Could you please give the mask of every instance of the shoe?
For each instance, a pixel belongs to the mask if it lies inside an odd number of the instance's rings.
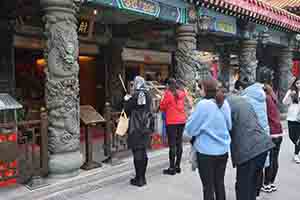
[[[180,174],[181,172],[181,168],[180,167],[176,167],[175,169],[176,173]]]
[[[277,190],[277,188],[275,184],[270,184],[270,185],[272,192],[278,191]]]
[[[268,193],[271,193],[272,191],[272,189],[270,185],[263,185],[261,189],[261,191]]]
[[[137,178],[134,178],[130,180],[130,184],[134,186],[142,187],[147,184],[141,179]]]
[[[168,175],[175,175],[176,174],[176,170],[171,168],[170,168],[163,170],[163,174]]]
[[[294,160],[296,164],[300,164],[300,160],[299,155],[295,155],[294,158]]]

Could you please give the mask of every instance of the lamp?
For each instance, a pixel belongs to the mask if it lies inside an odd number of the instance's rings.
[[[207,15],[200,15],[199,17],[198,15],[197,26],[198,30],[201,34],[202,33],[206,34],[208,32],[211,25],[213,21],[213,18]]]
[[[298,52],[300,49],[300,34],[296,34],[295,37],[295,41],[294,39],[295,43],[295,50],[296,48]]]
[[[271,35],[270,35],[268,27],[264,27],[266,28],[261,32],[259,33],[258,38],[264,46],[271,41],[270,40]]]

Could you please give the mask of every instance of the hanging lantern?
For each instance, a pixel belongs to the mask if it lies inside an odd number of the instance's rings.
[[[259,34],[259,39],[264,46],[271,41],[270,40],[271,35],[270,35],[268,27],[264,27],[266,28]]]

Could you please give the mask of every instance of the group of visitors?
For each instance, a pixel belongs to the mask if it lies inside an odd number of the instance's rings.
[[[174,175],[181,173],[182,143],[183,134],[189,137],[196,154],[198,170],[203,187],[204,200],[225,200],[226,194],[224,180],[228,157],[230,152],[233,165],[237,168],[236,181],[236,200],[254,200],[258,198],[261,191],[272,192],[277,190],[275,181],[278,170],[278,160],[283,131],[280,121],[280,115],[277,98],[272,89],[269,79],[265,77],[258,82],[251,82],[246,78],[239,81],[239,94],[224,94],[224,88],[221,88],[216,80],[204,80],[199,82],[200,94],[202,98],[190,113],[191,103],[188,94],[181,82],[174,79],[169,79],[168,86],[161,100],[159,109],[166,114],[166,119],[169,150],[169,168],[163,170],[163,174]],[[130,118],[128,138],[128,144],[133,153],[136,176],[129,182],[137,187],[146,185],[145,174],[148,160],[146,150],[149,145],[150,138],[149,121],[151,111],[151,96],[145,85],[143,77],[137,76],[134,81],[134,93],[125,103],[125,109]],[[294,159],[296,163],[300,163],[299,153],[300,149],[300,131],[299,100],[300,80],[294,79],[282,103],[289,105],[288,117],[289,135],[295,146],[295,154]]]

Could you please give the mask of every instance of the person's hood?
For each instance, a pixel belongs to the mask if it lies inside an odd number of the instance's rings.
[[[144,78],[140,76],[136,76],[134,80],[133,86],[133,90],[136,91],[140,90],[144,90],[145,88],[146,87]]]
[[[253,84],[242,91],[241,95],[244,96],[254,99],[259,102],[264,102],[266,99],[266,95],[264,89],[263,90],[264,85],[260,83],[255,83]]]

